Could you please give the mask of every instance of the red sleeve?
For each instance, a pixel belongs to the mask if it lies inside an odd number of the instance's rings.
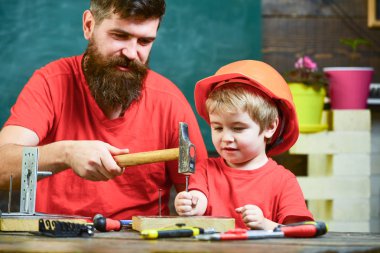
[[[303,221],[314,220],[312,215],[307,208],[303,194],[298,182],[295,176],[290,172],[291,176],[287,177],[285,183],[284,181],[282,192],[280,196],[278,212],[277,213],[277,223],[283,224],[285,220],[290,218],[298,221]]]
[[[194,175],[190,176],[189,183],[189,190],[196,190],[201,192],[205,194],[208,199],[209,194],[207,176],[207,167],[208,161],[207,159],[203,159],[197,163],[196,169]]]
[[[40,141],[45,138],[46,134],[51,127],[54,117],[54,112],[51,94],[46,81],[44,77],[40,71],[36,71],[25,86],[19,95],[15,105],[11,109],[11,117],[6,121],[5,126],[10,125],[22,126],[35,132],[38,136]]]

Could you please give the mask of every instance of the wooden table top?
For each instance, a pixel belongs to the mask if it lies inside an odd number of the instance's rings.
[[[168,252],[172,253],[187,252],[197,252],[201,253],[210,252],[230,252],[239,253],[248,252],[253,253],[258,252],[263,253],[277,252],[275,253],[301,252],[380,252],[380,234],[360,233],[342,233],[330,232],[321,237],[304,239],[304,238],[279,238],[252,240],[236,241],[201,241],[191,238],[161,239],[155,240],[145,240],[140,238],[138,233],[133,231],[121,231],[119,232],[105,232],[107,233],[96,232],[94,236],[89,238],[54,238],[25,233],[0,232],[0,252],[93,252],[142,252],[161,253]]]

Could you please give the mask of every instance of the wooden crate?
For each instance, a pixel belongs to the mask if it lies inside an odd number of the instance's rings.
[[[373,168],[375,158],[371,157],[371,116],[369,110],[332,110],[325,113],[325,119],[331,128],[327,131],[307,134],[301,134],[297,142],[290,150],[290,154],[308,154],[307,176],[297,177],[306,199],[310,210],[317,220],[322,220],[328,223],[330,231],[345,232],[380,232],[380,175],[378,168]]]

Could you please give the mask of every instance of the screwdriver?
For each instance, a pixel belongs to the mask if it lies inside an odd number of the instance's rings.
[[[254,239],[275,238],[294,237],[303,238],[316,237],[325,234],[328,230],[327,226],[324,222],[318,221],[306,221],[308,222],[303,222],[277,226],[274,230],[256,230],[236,229],[230,230],[224,233],[221,233],[209,235],[201,235],[197,236],[197,239],[202,240],[249,240]]]
[[[114,220],[109,218],[105,218],[104,216],[100,214],[96,214],[93,219],[94,226],[97,230],[102,232],[115,231],[119,231],[123,228],[131,228],[132,222],[132,220]]]
[[[204,234],[215,233],[215,231],[213,228],[205,229],[197,227],[184,226],[186,225],[182,223],[179,224],[176,224],[176,227],[172,228],[156,229],[150,229],[142,230],[141,233],[140,233],[143,239],[148,239],[167,238],[188,237],[196,236],[200,234]]]
[[[327,225],[324,222],[320,221],[305,221],[307,222],[302,222],[285,225],[280,225],[276,227],[273,231],[276,232],[282,232],[284,235],[284,237],[300,237],[304,238],[311,237],[316,237],[327,233],[328,229]]]

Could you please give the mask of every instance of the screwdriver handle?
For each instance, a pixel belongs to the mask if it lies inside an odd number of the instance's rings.
[[[280,225],[274,229],[274,232],[282,232],[284,233],[284,237],[294,237],[303,238],[316,237],[327,233],[328,229],[326,224],[324,222],[320,221],[314,222],[316,221],[306,221],[308,222],[303,222],[290,224],[286,225]]]
[[[115,220],[108,218],[106,218],[99,214],[96,214],[93,220],[94,226],[97,230],[102,232],[115,231],[119,231],[124,227],[128,227],[131,225],[132,221],[130,220]]]
[[[204,233],[204,229],[199,228],[195,227],[183,227],[185,228],[169,229],[158,230],[152,229],[142,230],[141,233],[142,238],[147,239],[168,238],[187,237],[196,236],[202,233]]]
[[[115,231],[120,231],[122,226],[120,221],[118,220],[114,220],[107,218],[103,217],[99,217],[96,219],[94,219],[94,226],[97,230],[102,232]]]

